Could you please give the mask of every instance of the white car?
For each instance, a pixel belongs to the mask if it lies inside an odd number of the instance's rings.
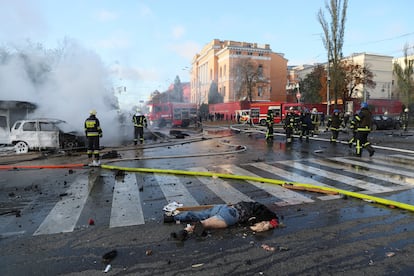
[[[74,149],[85,146],[85,137],[73,131],[68,131],[68,126],[65,121],[53,119],[30,119],[26,120],[20,120],[15,122],[11,129],[9,139],[9,143],[15,146],[16,153],[26,153],[30,150],[45,150],[50,149],[54,150],[59,149]]]

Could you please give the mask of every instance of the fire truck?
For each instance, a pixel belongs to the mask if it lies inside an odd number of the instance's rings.
[[[150,124],[151,125],[162,127],[169,125],[173,127],[177,126],[184,127],[188,127],[191,123],[195,123],[197,120],[197,105],[192,103],[172,102],[167,102],[165,103],[156,103],[148,104],[149,111],[147,116]]]
[[[247,101],[238,101],[236,102],[219,103],[215,104],[209,104],[209,113],[212,114],[217,114],[215,113],[223,114],[224,118],[236,120],[238,113],[241,117],[245,118],[246,114],[246,110],[250,110],[250,103]]]

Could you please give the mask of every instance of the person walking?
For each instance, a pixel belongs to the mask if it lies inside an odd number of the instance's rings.
[[[349,128],[352,132],[352,135],[348,142],[349,149],[350,147],[351,149],[353,145],[356,141],[357,135],[356,121],[355,119],[356,115],[354,115],[352,120],[350,120],[349,124]],[[359,110],[355,113],[358,114],[360,112]]]
[[[402,125],[404,131],[407,131],[408,129],[409,113],[409,109],[407,108],[405,108],[402,113],[401,112],[400,118]]]
[[[267,125],[266,140],[269,141],[273,141],[274,131],[274,114],[272,109],[269,109],[267,113],[266,123]]]
[[[368,136],[371,130],[372,116],[372,114],[368,107],[368,105],[365,101],[361,105],[361,109],[359,113],[355,116],[355,123],[357,131],[356,148],[356,154],[359,158],[362,154],[362,149],[365,148],[369,151],[369,156],[373,156],[375,151],[368,140]]]
[[[139,139],[140,144],[143,144],[144,140],[144,127],[147,128],[147,122],[146,117],[142,114],[140,109],[137,109],[135,114],[134,114],[132,118],[132,122],[134,123],[134,145],[137,145],[138,141],[138,137]]]
[[[312,136],[320,134],[319,133],[319,116],[318,111],[315,107],[314,109],[313,107],[311,115],[312,127]]]
[[[300,119],[300,125],[301,127],[300,136],[299,138],[301,142],[303,138],[304,135],[306,139],[306,142],[309,142],[310,129],[312,128],[312,123],[310,113],[308,109],[305,109],[303,113],[301,114]]]
[[[293,113],[293,109],[294,108],[290,107],[287,113],[284,124],[284,127],[286,135],[286,142],[287,144],[291,144],[293,141],[293,135],[295,127],[295,117]]]
[[[100,139],[103,135],[99,120],[96,116],[96,110],[90,110],[90,116],[85,120],[84,124],[85,134],[87,138],[87,153],[89,160],[89,166],[100,166]]]
[[[338,138],[339,133],[342,122],[342,118],[341,117],[338,109],[335,109],[333,112],[332,116],[328,119],[327,126],[327,130],[330,128],[332,134],[330,140],[331,143],[336,143]]]

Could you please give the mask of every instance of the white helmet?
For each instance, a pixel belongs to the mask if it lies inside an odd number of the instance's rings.
[[[95,109],[93,109],[90,111],[90,115],[96,115],[97,113]]]
[[[313,108],[312,111],[312,113],[317,113],[317,111],[318,113],[317,108]]]
[[[410,109],[406,108],[405,107],[404,112],[409,112],[409,110]]]

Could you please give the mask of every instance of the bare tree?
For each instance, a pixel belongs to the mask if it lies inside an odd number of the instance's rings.
[[[398,88],[401,93],[403,98],[403,102],[408,106],[413,102],[414,82],[412,76],[414,72],[414,60],[407,57],[409,56],[408,51],[409,47],[407,43],[404,47],[404,66],[396,62],[394,64],[394,73],[397,78],[397,84]]]
[[[344,39],[346,16],[348,1],[346,0],[331,0],[325,3],[325,8],[329,13],[331,21],[329,24],[321,8],[318,13],[318,20],[321,25],[323,30],[323,34],[322,38],[325,49],[327,50],[329,75],[332,86],[328,84],[333,88],[335,105],[337,105],[338,98],[338,94],[341,84],[341,75],[340,62],[343,57],[342,50]]]
[[[343,80],[341,89],[343,102],[348,101],[355,97],[356,88],[360,85],[362,85],[367,88],[375,88],[377,84],[373,80],[374,76],[373,72],[370,70],[368,66],[364,66],[357,64],[352,63],[354,62],[347,60],[349,61],[342,61],[340,65],[343,75]]]
[[[250,58],[240,58],[237,62],[234,68],[234,72],[235,88],[237,98],[241,98],[245,95],[249,102],[253,101],[253,94],[254,88],[259,80],[260,82],[261,73],[258,65],[255,61]]]

